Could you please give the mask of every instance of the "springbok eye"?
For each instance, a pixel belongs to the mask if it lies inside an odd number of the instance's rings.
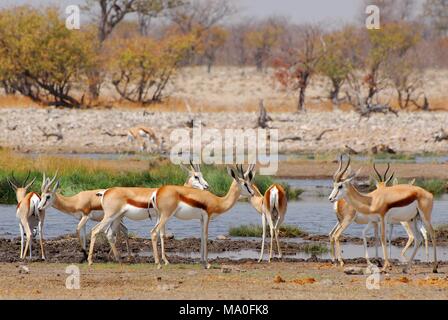
[[[199,180],[199,177],[197,176],[195,176],[195,179]]]
[[[48,195],[47,194],[46,199],[50,199],[50,195]]]
[[[338,189],[342,189],[342,185],[340,185],[339,184]]]

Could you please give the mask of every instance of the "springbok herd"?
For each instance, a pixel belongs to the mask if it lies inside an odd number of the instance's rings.
[[[188,172],[188,178],[184,186],[167,185],[159,188],[115,187],[109,189],[84,191],[70,197],[58,193],[60,183],[56,175],[50,179],[44,173],[40,195],[34,192],[26,193],[36,178],[27,184],[30,173],[21,185],[13,176],[7,180],[15,192],[18,201],[17,210],[21,239],[20,258],[32,257],[31,243],[34,236],[39,236],[42,259],[45,259],[43,229],[46,209],[50,206],[78,218],[77,233],[82,250],[90,266],[93,262],[94,246],[98,233],[105,232],[116,260],[120,261],[120,255],[116,247],[117,236],[119,231],[123,234],[130,256],[127,229],[123,222],[124,217],[137,221],[156,218],[156,223],[151,232],[154,259],[157,267],[161,267],[157,245],[160,238],[162,260],[165,264],[169,263],[165,254],[164,239],[166,222],[174,216],[182,220],[198,219],[201,223],[201,262],[205,268],[209,268],[207,244],[209,223],[213,219],[230,210],[241,196],[249,197],[250,203],[262,217],[262,244],[259,263],[263,257],[267,222],[270,230],[270,239],[269,262],[272,258],[274,237],[280,258],[282,254],[279,242],[279,231],[287,210],[287,198],[284,190],[280,184],[272,184],[263,195],[254,184],[255,165],[250,165],[245,171],[242,165],[238,165],[234,168],[227,167],[227,171],[233,180],[226,195],[220,198],[208,191],[209,186],[202,174],[199,166],[190,162],[189,166],[180,165]],[[437,272],[436,240],[431,218],[433,203],[433,195],[422,188],[409,184],[392,183],[393,175],[387,176],[390,165],[382,176],[373,165],[378,178],[375,190],[367,194],[359,191],[353,181],[358,174],[351,170],[349,156],[345,166],[342,154],[339,159],[339,167],[333,177],[333,189],[329,197],[334,206],[338,222],[329,234],[332,260],[344,265],[339,239],[344,230],[353,222],[366,225],[363,234],[365,254],[368,265],[372,265],[368,257],[366,233],[373,226],[378,241],[378,226],[380,231],[380,240],[384,257],[383,272],[390,267],[388,252],[386,242],[386,226],[397,224],[402,224],[410,238],[401,254],[403,258],[407,249],[414,243],[414,249],[403,272],[408,270],[424,238],[427,252],[427,233],[432,242],[433,250],[433,272]],[[86,236],[86,223],[90,219],[99,223],[91,231],[90,249],[87,255]],[[378,256],[377,241],[375,247]]]

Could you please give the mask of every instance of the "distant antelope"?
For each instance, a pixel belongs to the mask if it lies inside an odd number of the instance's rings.
[[[146,140],[148,140],[148,142],[152,141],[156,144],[159,149],[160,147],[160,143],[154,131],[150,128],[141,125],[130,128],[129,131],[128,129],[127,136],[129,141],[132,142],[136,140],[138,141],[140,151],[144,151],[147,149]]]
[[[41,251],[41,256],[44,261],[45,259],[44,242],[43,235],[43,227],[45,216],[45,211],[38,210],[38,206],[40,199],[39,195],[33,192],[27,193],[27,189],[31,187],[37,178],[35,176],[32,181],[26,185],[30,175],[30,171],[21,187],[19,187],[19,184],[12,173],[11,179],[6,179],[15,192],[18,203],[17,208],[16,215],[19,221],[19,226],[21,239],[20,258],[25,259],[29,247],[30,253],[30,258],[32,258],[32,245],[33,231],[37,229],[39,236]],[[24,247],[24,234],[26,234],[26,243]],[[45,175],[44,180],[45,182]]]
[[[253,184],[251,184],[255,193],[249,198],[252,205],[262,217],[262,244],[259,262],[263,259],[264,248],[266,235],[266,219],[270,228],[270,236],[271,238],[269,256],[269,262],[271,261],[273,249],[273,238],[275,237],[280,259],[282,255],[278,237],[280,227],[284,220],[287,209],[287,202],[286,193],[282,186],[278,184],[271,185],[266,191],[264,195],[262,195],[258,188]],[[249,172],[253,171],[256,165],[250,165],[248,169],[244,175],[247,176]]]
[[[104,214],[101,203],[101,197],[96,194],[100,194],[106,190],[97,190],[83,191],[73,196],[64,196],[57,192],[59,185],[59,180],[53,188],[52,187],[50,182],[56,180],[57,173],[52,180],[48,180],[42,187],[41,200],[39,204],[39,210],[44,210],[51,205],[56,209],[73,217],[79,220],[76,230],[85,260],[87,258],[86,245],[86,225],[89,220],[100,222],[103,218]],[[121,222],[119,226],[120,230],[124,236],[127,248],[128,256],[131,256],[128,237],[128,231],[125,225]]]
[[[150,201],[151,197],[158,189],[156,188],[146,188],[117,187],[108,189],[101,194],[102,202],[102,206],[104,210],[104,216],[100,223],[95,226],[92,230],[88,261],[90,265],[93,263],[93,252],[96,238],[99,232],[105,231],[116,260],[121,261],[115,245],[115,231],[118,224],[124,217],[136,221],[140,221],[153,218],[151,217],[157,213],[152,208]],[[203,190],[209,187],[207,181],[203,178],[200,167],[190,162],[190,169],[182,165],[180,166],[187,171],[189,176],[184,186]],[[163,227],[160,232],[162,247],[164,243],[165,228]]]

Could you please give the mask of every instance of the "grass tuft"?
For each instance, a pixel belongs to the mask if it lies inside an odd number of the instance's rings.
[[[320,243],[306,243],[302,248],[305,253],[319,255],[319,254],[323,254],[329,252],[329,251],[328,247],[324,244]]]
[[[229,235],[236,237],[262,237],[262,225],[256,225],[250,224],[252,225],[244,225],[233,227],[229,229]],[[289,238],[293,238],[302,236],[306,234],[306,233],[297,227],[290,225],[284,225],[280,227],[280,237]],[[267,234],[269,237],[269,230],[267,227]]]

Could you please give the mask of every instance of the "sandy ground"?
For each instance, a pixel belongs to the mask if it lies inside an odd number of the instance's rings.
[[[167,266],[158,271],[152,264],[121,265],[117,264],[97,264],[91,267],[80,265],[80,290],[68,290],[65,286],[69,274],[65,273],[67,264],[32,263],[25,266],[17,264],[0,264],[0,299],[6,299],[168,299],[347,299],[448,299],[448,266],[441,266],[439,274],[431,274],[429,266],[414,266],[410,274],[403,275],[400,268],[395,267],[387,274],[379,275],[379,290],[368,290],[366,286],[368,275],[345,275],[342,268],[328,263],[298,262],[291,263],[281,262],[265,263],[248,262],[240,264],[224,265],[214,264],[212,269],[205,270],[196,265],[177,264]]]
[[[108,254],[108,246],[100,240],[95,253],[95,262],[92,267],[83,262],[76,239],[68,236],[46,242],[48,261],[43,263],[36,258],[32,261],[23,262],[18,259],[19,241],[0,239],[0,299],[181,299],[377,299],[448,299],[448,263],[440,262],[438,274],[433,274],[430,263],[416,262],[407,274],[403,274],[402,269],[397,260],[392,260],[394,267],[385,274],[362,274],[366,266],[363,258],[345,260],[346,266],[342,267],[331,264],[330,260],[319,259],[314,256],[306,260],[302,259],[280,261],[276,258],[270,263],[259,263],[251,259],[231,260],[222,258],[211,260],[212,266],[211,270],[204,270],[195,259],[178,257],[174,252],[199,252],[199,239],[167,240],[167,254],[171,264],[159,270],[154,267],[152,256],[138,254],[143,247],[150,248],[150,241],[146,239],[132,239],[131,248],[135,257],[131,260],[124,259],[122,264],[114,262]],[[210,241],[209,248],[210,252],[217,252],[246,249],[260,250],[260,241],[240,240]],[[68,290],[65,286],[70,271],[66,269],[68,265],[78,267],[80,276],[80,290]],[[300,244],[281,243],[284,252],[301,250]],[[346,267],[357,268],[362,272],[356,275],[348,275],[344,273]],[[371,290],[366,288],[366,283],[379,283],[379,289]],[[359,239],[343,239],[351,241],[359,242]],[[124,255],[124,247],[121,242],[120,247]],[[313,240],[322,241],[322,236]],[[34,250],[35,256],[39,252]]]
[[[111,109],[91,110],[0,108],[0,146],[8,147],[25,152],[33,151],[74,152],[94,153],[99,152],[117,152],[138,151],[138,145],[127,140],[126,133],[129,128],[141,124],[154,129],[158,138],[164,140],[163,149],[169,153],[175,145],[178,151],[184,152],[190,149],[192,140],[205,147],[213,141],[225,145],[226,129],[233,129],[233,136],[242,136],[242,132],[237,130],[251,130],[255,127],[257,116],[256,112],[199,113],[191,114],[183,112],[151,112]],[[448,121],[448,112],[428,112],[400,113],[399,116],[378,114],[368,119],[360,119],[358,114],[351,112],[341,112],[309,112],[304,114],[290,113],[280,113],[272,114],[273,121],[269,123],[272,129],[278,130],[278,153],[345,151],[347,146],[357,151],[371,152],[372,148],[379,145],[385,145],[398,152],[420,153],[425,152],[434,152],[445,153],[448,149],[448,140],[435,142],[434,135],[442,128],[446,128]],[[187,124],[191,118],[202,123],[201,131],[188,128]],[[217,129],[219,132],[207,132],[210,129]],[[151,148],[156,151],[156,146],[152,143]]]

